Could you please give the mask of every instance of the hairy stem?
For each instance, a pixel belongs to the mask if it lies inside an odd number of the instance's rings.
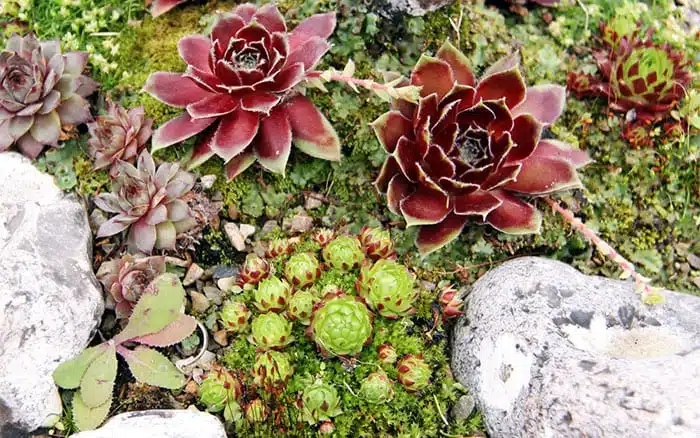
[[[606,242],[593,231],[589,228],[569,210],[563,207],[557,202],[546,196],[544,199],[550,206],[553,210],[563,216],[570,225],[581,233],[604,255],[609,258],[619,266],[622,270],[630,275],[635,281],[644,301],[654,301],[653,297],[658,296],[658,292],[650,285],[648,280],[638,273],[634,265],[617,252],[611,245]]]

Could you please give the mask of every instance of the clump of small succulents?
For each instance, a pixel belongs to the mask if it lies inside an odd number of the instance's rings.
[[[165,257],[161,256],[142,257],[138,258],[127,254],[120,258],[107,261],[103,263],[98,270],[96,277],[102,284],[105,291],[105,304],[108,309],[113,309],[118,319],[128,318],[131,314],[133,308],[141,297],[146,289],[155,278],[161,274],[165,273],[166,267]]]
[[[198,389],[200,402],[205,405],[208,411],[215,413],[224,411],[224,418],[228,421],[234,421],[241,418],[241,408],[238,402],[242,395],[243,391],[240,380],[226,369],[217,366],[210,371],[200,385]]]
[[[348,270],[359,266],[364,261],[365,257],[360,241],[355,236],[339,236],[328,243],[323,249],[323,257],[325,262],[335,269]]]
[[[186,381],[185,377],[171,362],[166,356],[151,347],[165,347],[178,343],[187,337],[195,330],[197,323],[195,319],[182,313],[185,300],[185,291],[175,275],[166,273],[160,275],[151,282],[133,309],[127,325],[112,339],[96,346],[89,347],[76,357],[62,364],[54,371],[53,376],[57,385],[65,389],[75,389],[72,404],[73,420],[80,430],[94,429],[102,423],[111,410],[113,389],[117,373],[117,353],[125,360],[132,374],[137,381],[156,386],[173,389],[182,387]]]
[[[187,197],[196,182],[193,174],[180,170],[178,163],[163,163],[157,169],[153,158],[145,149],[138,158],[136,167],[124,161],[119,162],[117,174],[112,183],[112,192],[98,195],[95,199],[96,205],[103,210],[116,215],[101,225],[97,233],[97,238],[115,235],[128,229],[127,243],[132,251],[149,254],[155,249],[175,249],[177,234],[185,231],[196,224],[187,202]]]
[[[208,134],[196,145],[190,165],[195,166],[216,155],[226,162],[226,173],[229,179],[234,178],[256,161],[269,171],[284,174],[292,144],[309,155],[328,160],[340,160],[340,142],[332,126],[310,100],[296,89],[330,47],[327,39],[335,29],[335,13],[318,14],[308,18],[289,32],[284,18],[273,3],[259,7],[248,3],[237,6],[233,11],[219,16],[209,35],[187,35],[178,44],[179,54],[188,65],[184,74],[157,71],[148,78],[144,89],[157,99],[169,105],[186,109],[185,113],[161,126],[154,134],[153,143],[155,150],[171,146],[210,128]]]
[[[153,119],[146,117],[143,106],[127,110],[119,105],[109,102],[107,114],[98,116],[93,123],[88,123],[88,128],[90,135],[88,142],[89,152],[94,161],[94,170],[109,168],[111,177],[116,177],[119,170],[118,162],[123,161],[134,161],[139,154],[145,149],[146,145],[152,134]]]
[[[569,74],[569,87],[577,97],[596,96],[606,97],[612,110],[622,112],[635,111],[631,119],[649,122],[660,120],[667,116],[685,94],[685,90],[692,79],[688,66],[690,62],[682,52],[674,49],[668,44],[657,44],[652,39],[653,28],[645,37],[639,36],[642,32],[638,24],[623,17],[606,23],[601,23],[602,44],[593,54],[598,66],[599,75],[596,76],[573,72]]]
[[[357,355],[361,352],[363,347],[371,341],[372,331],[372,316],[363,301],[357,297],[341,294],[329,294],[315,307],[312,315],[309,333],[324,356],[352,357]]]
[[[450,43],[445,42],[434,57],[422,55],[406,83],[421,87],[418,104],[395,98],[392,109],[372,123],[378,139],[389,154],[375,183],[376,187],[386,195],[389,211],[403,216],[408,226],[420,226],[416,243],[421,254],[433,252],[457,238],[467,222],[474,219],[509,234],[538,233],[542,214],[522,197],[545,195],[581,186],[576,170],[589,161],[587,154],[561,141],[542,138],[544,129],[556,121],[564,110],[566,93],[564,87],[553,85],[526,86],[519,68],[519,56],[515,54],[502,59],[487,69],[477,81],[464,54]]]
[[[301,400],[301,406],[304,420],[311,424],[316,424],[324,421],[328,421],[342,413],[340,406],[341,400],[335,387],[321,381],[318,381],[313,384],[304,390]]]
[[[21,153],[34,160],[46,147],[58,147],[65,126],[82,124],[92,119],[88,102],[85,98],[97,89],[97,83],[83,74],[89,55],[85,52],[74,52],[62,53],[59,40],[40,41],[31,33],[23,37],[14,34],[7,41],[5,49],[0,53],[0,152],[6,150],[15,144]]]
[[[378,261],[370,267],[364,267],[356,284],[356,288],[359,294],[366,299],[372,309],[376,310],[381,316],[393,319],[411,314],[415,312],[413,305],[418,295],[417,291],[414,285],[415,275],[409,273],[404,266],[394,261],[384,259]]]

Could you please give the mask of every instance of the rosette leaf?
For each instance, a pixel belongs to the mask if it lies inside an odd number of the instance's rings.
[[[395,256],[394,247],[389,231],[377,228],[363,227],[359,236],[360,241],[364,250],[368,257],[375,261],[384,258]]]
[[[249,327],[249,321],[252,313],[244,303],[239,301],[229,301],[222,306],[219,316],[221,324],[227,332],[237,334],[246,332]]]
[[[240,280],[243,285],[247,284],[256,285],[262,280],[268,277],[270,272],[269,263],[254,253],[250,253],[246,257],[245,261],[240,271]]]
[[[317,296],[310,290],[302,290],[294,293],[289,301],[288,310],[288,315],[290,319],[298,321],[304,325],[309,325],[314,306],[318,301]]]
[[[358,394],[370,404],[380,404],[388,402],[393,398],[394,392],[392,382],[384,371],[377,371],[372,373],[362,381],[361,386]]]
[[[254,383],[261,386],[270,385],[274,385],[280,383],[284,383],[290,378],[293,373],[294,369],[290,361],[289,354],[276,351],[264,351],[256,354],[255,363],[252,372],[254,379]]]

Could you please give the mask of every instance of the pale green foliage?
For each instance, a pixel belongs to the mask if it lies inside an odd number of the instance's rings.
[[[73,394],[73,419],[80,430],[94,429],[102,423],[108,414],[112,401],[112,392],[117,373],[117,353],[123,356],[127,362],[132,373],[137,380],[148,384],[172,389],[181,387],[185,382],[185,378],[166,356],[148,347],[138,346],[132,351],[122,345],[128,342],[163,347],[179,342],[191,334],[196,327],[196,319],[181,313],[184,303],[184,289],[174,274],[162,274],[153,281],[137,304],[124,330],[113,339],[97,346],[89,348],[75,358],[61,364],[54,372],[54,379],[57,385],[65,389],[80,389]]]

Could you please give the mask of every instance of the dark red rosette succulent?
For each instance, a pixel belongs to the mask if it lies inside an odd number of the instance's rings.
[[[575,169],[589,162],[587,154],[561,141],[541,138],[543,128],[555,121],[563,111],[565,102],[565,87],[553,85],[526,86],[518,67],[519,57],[515,55],[503,59],[484,72],[480,81],[476,81],[465,56],[447,41],[434,57],[423,55],[414,68],[410,80],[411,85],[422,86],[418,105],[402,100],[394,102],[393,109],[372,123],[381,143],[389,154],[375,183],[379,190],[387,194],[388,207],[393,213],[403,215],[409,226],[420,225],[417,243],[420,253],[426,254],[438,249],[456,238],[468,220],[475,218],[503,232],[514,234],[536,233],[540,230],[541,214],[519,196],[543,195],[581,186]]]
[[[333,31],[336,22],[334,12],[308,17],[289,33],[284,18],[275,6],[270,4],[260,7],[250,4],[238,5],[231,13],[220,15],[209,36],[197,35],[184,36],[179,43],[179,53],[188,65],[184,74],[161,72],[152,73],[144,87],[152,96],[169,105],[187,109],[184,114],[164,124],[153,135],[153,149],[157,150],[182,141],[212,127],[211,131],[195,148],[189,167],[195,167],[216,154],[227,163],[228,178],[235,177],[257,160],[265,169],[283,174],[293,143],[305,153],[320,159],[340,160],[340,143],[335,131],[324,116],[311,101],[295,89],[331,46],[327,39]]]
[[[609,106],[613,111],[626,112],[635,109],[635,119],[645,121],[659,120],[669,113],[684,95],[684,91],[690,82],[691,76],[688,68],[689,62],[682,52],[672,49],[669,44],[657,44],[652,41],[651,36],[653,29],[648,32],[645,39],[641,39],[638,35],[624,36],[618,32],[611,32],[608,27],[601,23],[604,44],[601,49],[593,52],[600,74],[600,78],[579,73],[570,73],[568,82],[569,86],[577,97],[594,96],[606,96],[609,100]]]

